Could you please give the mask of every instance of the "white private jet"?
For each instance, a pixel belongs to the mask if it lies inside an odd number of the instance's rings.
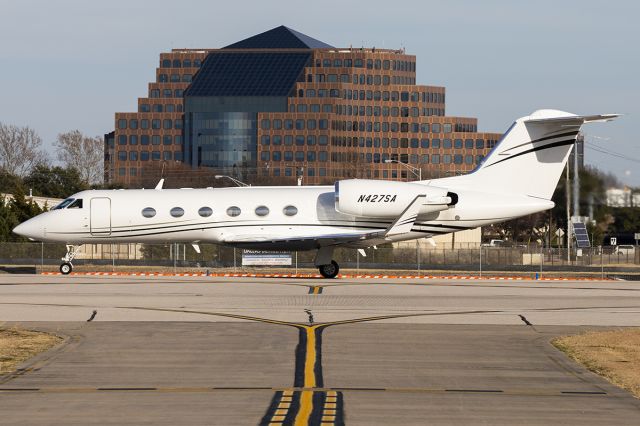
[[[65,275],[72,271],[71,263],[82,244],[123,242],[158,243],[179,242],[192,244],[199,253],[199,243],[214,243],[243,248],[265,250],[317,250],[315,263],[323,277],[332,278],[338,274],[339,266],[332,258],[335,247],[365,248],[380,244],[429,237],[477,227],[551,209],[554,205],[551,198],[581,126],[586,122],[609,121],[619,115],[611,114],[581,116],[555,110],[540,110],[515,121],[494,148],[474,171],[466,175],[413,182],[351,179],[336,182],[334,186],[250,187],[191,189],[162,189],[162,180],[155,190],[90,190],[76,193],[54,208],[17,226],[13,231],[32,240],[67,243],[67,251],[59,270]]]

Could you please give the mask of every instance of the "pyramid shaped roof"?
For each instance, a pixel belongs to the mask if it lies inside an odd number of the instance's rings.
[[[280,26],[224,47],[223,49],[304,49],[327,48],[332,48],[332,46],[282,25]]]

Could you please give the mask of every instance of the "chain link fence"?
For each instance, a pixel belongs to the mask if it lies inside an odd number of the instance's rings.
[[[595,273],[623,269],[632,270],[640,266],[640,247],[624,251],[617,251],[612,247],[598,247],[568,251],[561,248],[519,247],[482,247],[453,249],[439,248],[426,248],[417,244],[411,249],[405,244],[402,248],[382,247],[362,250],[339,248],[334,251],[334,258],[344,271],[407,271],[420,272],[436,270],[450,272],[463,271],[468,274],[476,275],[491,271],[514,271],[540,273],[547,271],[582,271]],[[283,269],[290,272],[306,269],[315,269],[313,262],[315,252],[291,252],[291,266],[243,266],[243,250],[211,244],[200,244],[200,254],[189,244],[105,244],[100,245],[84,245],[73,263],[77,270],[114,270],[125,267],[145,271],[180,269],[219,271],[235,271],[270,272]],[[0,248],[0,267],[7,269],[22,267],[32,271],[57,270],[66,249],[64,244],[30,243],[1,243]]]

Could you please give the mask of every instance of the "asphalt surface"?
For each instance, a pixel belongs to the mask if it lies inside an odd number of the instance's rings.
[[[640,401],[572,362],[548,343],[553,337],[601,327],[640,325],[640,283],[578,281],[574,282],[410,280],[312,280],[292,279],[80,277],[0,275],[0,323],[55,332],[65,337],[65,343],[23,365],[17,373],[0,378],[0,424],[346,424],[350,425],[475,424],[638,424]]]

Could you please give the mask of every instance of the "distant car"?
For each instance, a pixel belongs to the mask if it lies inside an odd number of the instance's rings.
[[[497,239],[493,239],[488,243],[483,243],[482,246],[485,247],[502,247],[505,245],[504,240]]]
[[[620,255],[625,255],[630,256],[635,254],[635,246],[631,245],[617,245],[619,246],[615,246],[614,253]]]

